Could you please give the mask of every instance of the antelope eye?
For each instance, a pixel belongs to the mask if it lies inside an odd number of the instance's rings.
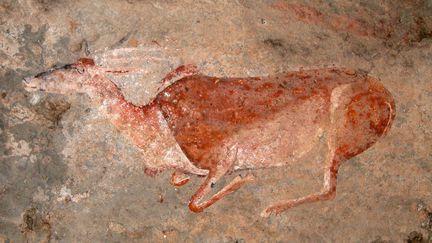
[[[83,74],[85,70],[83,70],[85,69],[81,67],[77,67],[76,69],[78,73],[82,74],[82,72]]]

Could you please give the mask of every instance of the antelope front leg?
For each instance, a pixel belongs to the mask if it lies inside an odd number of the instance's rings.
[[[254,181],[255,177],[251,174],[247,174],[244,178],[240,176],[240,175],[234,178],[231,182],[205,202],[203,202],[201,207],[203,209],[211,205],[217,201],[221,199],[227,195],[236,191],[237,190],[246,183]]]
[[[224,171],[211,173],[213,172],[211,171],[206,179],[197,192],[193,195],[189,204],[189,208],[194,212],[202,212],[206,208],[210,206],[227,195],[239,189],[243,185],[248,182],[254,181],[254,176],[250,174],[243,178],[240,176],[235,177],[231,182],[218,192],[212,196],[208,199],[202,202],[200,202],[204,196],[210,192],[213,185],[219,178],[225,174],[228,170]]]
[[[222,189],[218,192],[214,194],[209,199],[202,201],[205,195],[209,193],[216,182],[232,168],[237,159],[237,148],[235,151],[228,149],[226,158],[218,162],[214,163],[214,167],[210,169],[207,177],[203,183],[200,187],[192,197],[189,204],[189,208],[194,212],[202,212],[206,208],[210,206],[227,195],[239,189],[243,185],[247,182],[254,181],[254,175],[248,175],[243,178],[238,176],[232,181]]]
[[[185,185],[190,179],[191,178],[187,175],[176,170],[177,171],[174,171],[171,177],[170,182],[173,186],[175,186],[179,187]],[[179,176],[179,173],[181,173],[181,176]]]

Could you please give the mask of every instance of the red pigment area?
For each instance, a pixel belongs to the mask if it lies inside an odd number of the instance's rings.
[[[198,70],[196,66],[191,64],[186,64],[188,65],[182,65],[178,67],[174,70],[167,74],[162,80],[163,83],[167,82],[180,75],[190,75],[198,73]]]
[[[418,4],[414,1],[402,1],[400,6],[411,10],[403,14],[391,10],[394,6],[390,7],[391,3],[384,3],[384,9],[387,9],[387,13],[383,14],[368,8],[358,6],[348,14],[344,15],[340,14],[327,14],[318,10],[317,8],[310,6],[279,1],[271,5],[275,9],[283,13],[288,17],[291,16],[302,22],[309,24],[318,25],[333,31],[339,32],[344,31],[362,37],[370,37],[382,39],[390,44],[410,44],[420,42],[424,39],[432,38],[432,24],[419,15],[420,11]]]
[[[389,33],[389,27],[390,25],[381,20],[376,27],[369,25],[365,22],[355,18],[351,16],[340,15],[336,14],[325,15],[315,8],[309,6],[298,4],[292,4],[284,2],[278,2],[274,4],[273,3],[272,7],[282,12],[289,13],[299,20],[305,23],[319,25],[323,26],[334,31],[345,31],[360,36],[370,36],[374,37],[381,36],[384,32]]]
[[[89,58],[80,58],[77,63],[78,65],[87,66],[95,66],[95,63],[93,59]]]
[[[338,131],[336,140],[338,144],[336,152],[337,156],[344,160],[348,159],[364,151],[375,143],[386,131],[390,127],[394,117],[394,102],[390,94],[380,85],[374,81],[368,80],[371,82],[365,84],[364,91],[357,94],[352,98],[346,109],[344,126]]]
[[[289,73],[271,78],[238,78],[226,79],[202,76],[189,76],[178,81],[160,93],[155,100],[159,105],[180,146],[191,161],[200,168],[209,169],[217,158],[219,151],[223,146],[223,141],[242,129],[246,129],[249,125],[271,119],[275,114],[288,107],[294,107],[309,99],[321,96],[329,102],[332,89],[340,84],[353,82],[361,78],[357,73],[331,69],[324,69]]]

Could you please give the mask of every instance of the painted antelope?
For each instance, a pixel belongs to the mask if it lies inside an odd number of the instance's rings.
[[[262,212],[262,216],[279,213],[301,204],[334,198],[338,170],[341,163],[368,149],[381,137],[388,132],[395,115],[395,105],[392,96],[378,80],[358,71],[346,69],[328,68],[290,72],[266,77],[226,78],[211,77],[199,74],[193,65],[181,66],[166,76],[164,82],[183,76],[159,92],[147,105],[137,106],[127,101],[118,86],[107,77],[108,70],[96,65],[92,59],[84,58],[73,64],[54,69],[23,80],[26,90],[59,93],[86,93],[103,108],[114,126],[133,141],[143,151],[146,174],[155,174],[166,169],[175,169],[170,182],[178,187],[189,180],[188,173],[207,177],[190,200],[189,207],[193,212],[200,212],[228,194],[255,178],[251,175],[236,177],[222,189],[204,200],[205,196],[211,192],[214,184],[224,175],[232,171],[285,166],[298,160],[313,148],[325,132],[328,149],[323,187],[320,192],[273,204]],[[124,71],[116,70],[119,75]]]

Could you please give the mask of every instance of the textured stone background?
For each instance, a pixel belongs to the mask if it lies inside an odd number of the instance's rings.
[[[212,1],[80,0],[0,0],[0,241],[28,242],[128,242],[157,241],[263,242],[278,241],[377,242],[413,240],[422,237],[424,242],[432,241],[432,178],[432,0],[384,1],[313,0],[302,3],[293,1]],[[366,152],[344,164],[340,170],[337,197],[331,201],[305,205],[270,218],[262,218],[258,215],[270,202],[297,197],[320,189],[321,176],[316,162],[304,162],[284,168],[252,171],[259,179],[224,199],[200,214],[190,213],[187,202],[203,178],[194,177],[186,186],[176,189],[168,184],[170,171],[153,178],[144,175],[141,164],[143,159],[139,151],[115,130],[98,112],[86,96],[74,94],[67,95],[31,94],[24,91],[20,83],[23,77],[33,75],[54,65],[74,62],[79,56],[96,55],[104,50],[122,47],[150,47],[159,46],[183,63],[196,63],[205,74],[223,76],[253,76],[306,68],[332,66],[362,69],[379,78],[392,93],[396,101],[397,117],[389,134]],[[145,103],[142,93],[147,91],[126,82],[122,84],[127,96],[136,103]]]

